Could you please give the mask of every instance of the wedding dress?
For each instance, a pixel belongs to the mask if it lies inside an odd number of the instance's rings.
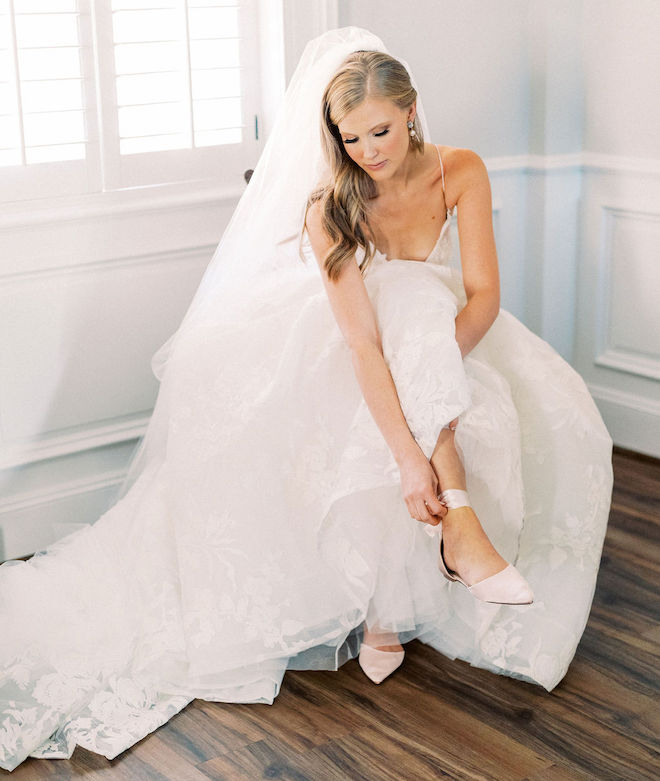
[[[398,467],[363,398],[347,346],[333,316],[317,264],[306,242],[304,263],[285,265],[252,286],[250,298],[201,311],[170,350],[147,440],[148,459],[125,495],[93,525],[75,532],[26,562],[8,562],[0,568],[0,765],[9,771],[29,757],[70,757],[77,744],[111,759],[171,718],[195,697],[220,702],[273,703],[287,669],[335,669],[358,655],[363,621],[399,633],[402,643],[416,637],[447,656],[552,689],[566,673],[589,615],[612,492],[611,440],[581,378],[545,343],[504,310],[465,360],[454,339],[454,319],[466,300],[459,270],[450,267],[452,216],[449,212],[427,261],[387,258],[377,250],[364,278],[382,337],[383,351],[412,434],[429,458],[442,427],[459,416],[456,441],[465,464],[471,501],[497,551],[516,566],[534,589],[535,603],[522,607],[485,604],[444,579],[437,566],[437,544],[409,514],[401,494]]]

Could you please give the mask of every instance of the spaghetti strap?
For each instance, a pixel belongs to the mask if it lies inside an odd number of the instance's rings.
[[[436,150],[437,150],[441,168],[442,182],[443,195],[445,202],[445,206],[448,217],[453,216],[453,207],[451,210],[447,204],[445,186],[445,182],[444,167],[442,159],[440,152],[439,146],[436,145]]]
[[[436,145],[436,149],[438,153],[441,169],[442,181],[443,195],[445,195],[445,183],[444,168],[442,158],[440,153],[439,146]],[[446,197],[445,200],[446,202]]]

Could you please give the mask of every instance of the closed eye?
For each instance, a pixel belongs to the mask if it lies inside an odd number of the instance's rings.
[[[375,136],[380,137],[385,135],[389,132],[389,128],[384,129],[384,130],[374,134]],[[343,143],[345,144],[349,144],[356,143],[358,139],[356,138],[352,138],[354,139],[345,139]]]

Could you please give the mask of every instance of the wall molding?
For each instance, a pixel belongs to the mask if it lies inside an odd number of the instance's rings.
[[[592,396],[597,399],[622,407],[624,407],[632,412],[648,415],[652,415],[657,418],[658,425],[660,425],[660,400],[653,399],[648,397],[596,383],[588,383],[588,388]],[[660,441],[658,445],[660,448]]]
[[[146,430],[153,408],[153,401],[143,400],[130,411],[124,409],[119,417],[101,414],[97,417],[66,428],[55,427],[21,436],[0,438],[0,470],[6,470],[119,443],[129,442],[142,436]],[[50,267],[30,269],[0,274],[0,285],[10,297],[20,296],[31,290],[31,285],[35,280],[54,279],[56,287],[61,280],[92,278],[102,279],[106,274],[115,274],[120,270],[129,279],[134,269],[153,269],[150,273],[159,274],[165,268],[176,269],[197,269],[200,260],[207,262],[217,244],[212,244],[187,247],[183,249],[143,254]],[[166,339],[163,335],[159,343],[153,346],[147,356],[152,356]],[[167,334],[169,338],[178,326],[178,321],[167,327]]]
[[[50,436],[46,435],[38,440],[4,445],[0,450],[0,470],[24,466],[50,459],[82,452],[96,448],[137,439],[145,433],[153,410],[146,410],[109,422],[103,422],[96,425],[87,426],[83,429],[71,432],[60,432]]]
[[[88,274],[123,268],[140,267],[152,265],[162,265],[166,263],[186,262],[200,255],[209,256],[219,246],[215,243],[211,244],[190,245],[183,249],[115,257],[105,260],[100,260],[39,268],[34,268],[23,271],[14,271],[0,272],[0,283],[5,284],[19,283],[45,277],[76,274]]]
[[[104,472],[100,472],[90,477],[62,482],[53,487],[38,489],[0,499],[0,515],[16,512],[20,510],[28,509],[43,505],[47,505],[52,502],[100,490],[118,487],[126,477],[126,469]]]
[[[622,447],[656,457],[660,457],[660,401],[647,397],[594,383],[588,383],[587,386],[601,413],[610,434],[616,444]]]
[[[660,360],[651,357],[617,349],[608,348],[597,356],[594,362],[597,366],[644,377],[653,380],[660,380]]]
[[[660,176],[660,160],[656,158],[636,158],[617,155],[610,155],[586,152],[582,154],[584,159],[583,168],[589,172],[614,173],[624,173],[656,177]]]
[[[570,171],[592,173],[625,173],[660,177],[660,160],[649,158],[635,158],[616,155],[609,155],[586,152],[578,153],[547,155],[519,155],[483,158],[488,171],[494,173],[547,173],[555,171]]]
[[[554,155],[532,155],[526,154],[510,156],[490,157],[484,158],[484,162],[489,172],[494,173],[521,173],[544,172],[556,170],[574,170],[579,171],[583,166],[583,155],[578,154]]]
[[[660,223],[660,212],[649,208],[635,208],[599,203],[602,222],[600,236],[600,242],[596,297],[595,351],[594,364],[603,368],[636,375],[655,381],[660,380],[660,355],[656,356],[611,344],[610,337],[612,326],[612,283],[613,265],[616,261],[614,243],[617,220],[624,219],[638,223],[651,222]]]
[[[53,199],[40,199],[38,203],[34,201],[3,203],[0,215],[0,230],[41,226],[51,223],[79,222],[116,215],[128,215],[137,217],[150,212],[168,212],[238,201],[245,189],[218,185],[210,186],[203,181],[124,189]]]

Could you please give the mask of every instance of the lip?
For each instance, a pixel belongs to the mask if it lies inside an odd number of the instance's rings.
[[[368,165],[367,163],[366,167],[372,170],[378,170],[384,166],[387,161],[385,159],[383,162],[382,160],[379,164],[373,165]]]

